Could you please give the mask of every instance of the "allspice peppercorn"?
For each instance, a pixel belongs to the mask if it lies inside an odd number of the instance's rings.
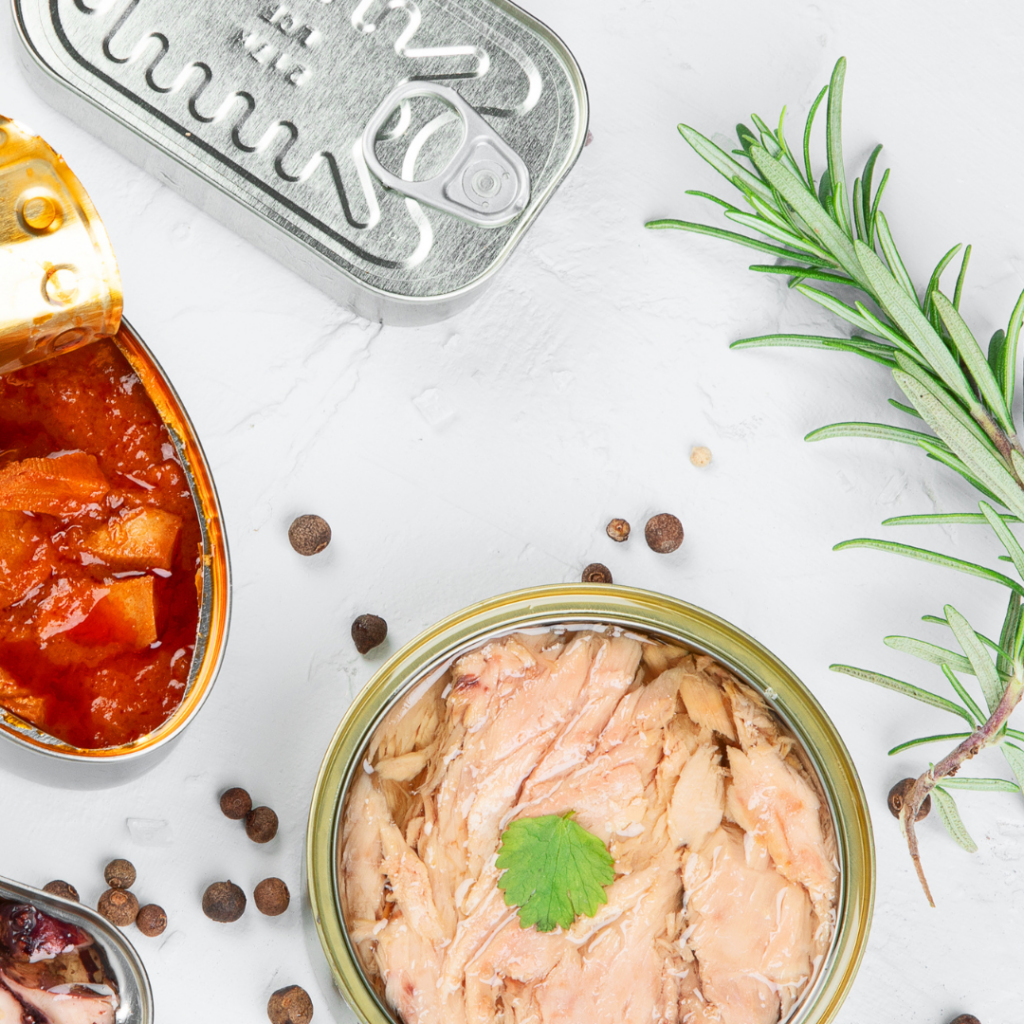
[[[98,912],[111,923],[120,927],[128,927],[136,920],[139,910],[139,904],[135,895],[128,890],[111,888],[104,892],[98,901],[97,908]]]
[[[68,882],[61,880],[54,880],[49,882],[43,887],[43,891],[49,894],[75,902],[80,902],[80,897],[76,888]]]
[[[581,581],[587,583],[612,584],[613,580],[612,574],[608,567],[600,563],[590,563],[584,569],[581,575]]]
[[[244,913],[247,901],[245,894],[242,889],[231,881],[224,881],[211,884],[204,893],[202,900],[202,908],[205,915],[212,920],[221,923],[230,923],[238,920]]]
[[[905,803],[916,781],[912,778],[906,778],[895,784],[889,792],[887,800],[888,808],[894,817],[899,818]],[[915,821],[923,820],[929,813],[931,808],[931,798],[929,794],[921,804],[915,817]]]
[[[684,538],[684,532],[682,524],[676,516],[669,513],[660,513],[649,519],[645,527],[645,536],[648,546],[657,553],[667,554],[676,551],[682,543]]]
[[[260,806],[249,811],[245,820],[245,827],[247,835],[253,842],[261,844],[269,842],[276,836],[279,824],[277,815],[270,807]]]
[[[305,990],[298,986],[293,985],[275,991],[270,998],[267,1010],[270,1021],[274,1024],[309,1024],[313,1016],[313,1004]]]
[[[975,1016],[971,1014],[961,1014],[954,1019],[950,1024],[980,1024],[980,1020]]]
[[[108,885],[113,889],[130,889],[136,879],[136,869],[130,861],[123,859],[115,859],[108,863],[104,871],[104,877]]]
[[[165,911],[159,905],[149,904],[140,908],[135,922],[138,929],[142,934],[148,937],[156,937],[163,933],[167,926],[167,919]]]
[[[629,522],[624,519],[616,518],[610,521],[606,528],[606,532],[610,539],[618,543],[622,543],[628,540],[631,530]]]
[[[322,552],[330,543],[332,534],[329,524],[321,517],[317,515],[307,514],[297,517],[292,523],[288,532],[289,540],[294,550],[303,556],[311,556]]]
[[[252,800],[248,792],[240,787],[233,787],[224,792],[220,798],[220,807],[225,816],[233,820],[242,820],[252,808]]]
[[[284,881],[275,877],[271,877],[259,882],[254,891],[254,901],[259,911],[266,916],[279,916],[287,910],[290,902],[290,893]]]
[[[354,621],[351,628],[352,639],[359,653],[364,654],[383,643],[387,636],[388,630],[386,621],[381,617],[371,614],[362,614]]]

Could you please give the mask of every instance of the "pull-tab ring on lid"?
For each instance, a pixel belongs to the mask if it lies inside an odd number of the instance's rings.
[[[362,137],[362,149],[367,165],[386,187],[410,198],[483,227],[500,227],[513,221],[527,206],[530,195],[530,175],[524,161],[454,89],[431,82],[409,81],[400,85],[388,95],[368,122]],[[434,177],[420,181],[410,180],[388,171],[376,156],[376,144],[381,131],[390,116],[402,102],[413,97],[437,98],[453,108],[463,119],[464,135],[460,147],[442,171]]]
[[[61,157],[42,140],[16,122],[0,116],[0,375],[117,332],[122,312],[121,280],[108,236],[87,193]]]

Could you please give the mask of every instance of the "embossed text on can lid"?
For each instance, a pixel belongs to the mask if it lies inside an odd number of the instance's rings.
[[[501,266],[579,155],[586,134],[587,100],[582,75],[568,50],[551,31],[506,0],[212,0],[186,5],[178,0],[12,0],[28,72],[47,99],[342,302],[371,317],[407,324],[439,319],[468,302]]]
[[[122,293],[117,265],[106,231],[84,188],[60,157],[44,141],[16,122],[0,116],[0,374],[85,344],[100,336],[115,334],[121,319]]]

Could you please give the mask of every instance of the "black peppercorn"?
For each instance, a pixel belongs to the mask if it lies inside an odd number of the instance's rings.
[[[583,571],[581,577],[582,582],[589,583],[611,584],[613,580],[612,574],[608,567],[600,563],[591,563],[586,566]]]
[[[683,526],[677,517],[669,513],[661,513],[652,517],[645,526],[645,537],[649,547],[656,552],[665,554],[673,552],[679,548],[684,538]]]
[[[388,629],[386,621],[381,617],[370,614],[362,614],[354,621],[351,628],[352,639],[359,653],[364,654],[383,643],[387,636]]]
[[[108,863],[104,871],[105,882],[113,889],[130,889],[136,879],[136,869],[130,861],[123,859],[116,859]]]
[[[274,876],[263,880],[254,889],[254,900],[259,911],[267,916],[278,916],[286,911],[290,902],[290,893],[284,881]]]
[[[224,815],[230,819],[239,820],[244,819],[252,808],[252,799],[246,790],[240,787],[234,787],[224,792],[220,799],[220,806]]]
[[[80,897],[76,888],[68,882],[61,880],[54,880],[43,886],[43,891],[51,895],[76,902],[80,902]]]
[[[139,911],[139,903],[134,894],[127,890],[110,888],[98,900],[97,908],[98,912],[111,923],[120,927],[127,927],[135,921]]]
[[[221,923],[230,923],[238,920],[245,911],[246,903],[246,896],[240,887],[229,881],[212,883],[204,893],[202,901],[202,908],[205,915],[212,920]]]
[[[321,516],[307,514],[298,517],[293,521],[289,529],[289,540],[294,550],[305,556],[311,556],[319,553],[327,547],[331,540],[331,527]]]
[[[271,808],[264,806],[251,809],[246,816],[245,823],[246,833],[252,841],[261,844],[269,842],[276,836],[278,829],[278,816]]]
[[[156,937],[163,933],[167,925],[167,919],[165,911],[159,905],[149,904],[140,908],[136,920],[136,926],[141,933],[148,937]]]
[[[610,521],[606,528],[607,535],[614,541],[618,543],[625,542],[629,537],[631,530],[629,522],[620,518],[615,518]]]
[[[889,792],[887,800],[889,809],[894,817],[899,818],[905,802],[917,780],[910,778],[906,778],[895,784]],[[927,816],[931,808],[931,798],[929,794],[921,804],[915,817],[915,821],[920,821]]]
[[[313,1016],[313,1004],[308,994],[299,986],[293,985],[275,991],[268,1002],[268,1016],[272,1024],[309,1024]]]

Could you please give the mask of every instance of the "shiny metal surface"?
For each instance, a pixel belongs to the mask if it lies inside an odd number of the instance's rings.
[[[60,157],[44,141],[18,123],[0,115],[0,374],[78,347],[117,330],[122,308],[121,284],[116,262],[107,234],[84,188]]]
[[[16,23],[25,46],[25,66],[40,92],[139,163],[358,313],[400,324],[442,319],[470,301],[493,276],[574,162],[585,140],[587,96],[580,70],[560,39],[507,0],[248,0],[183,4],[175,0],[13,0]],[[417,88],[394,96],[395,110],[381,109],[388,97],[407,82]]]
[[[361,764],[369,738],[389,709],[409,690],[447,665],[458,655],[490,638],[520,629],[557,624],[619,626],[711,655],[759,692],[797,738],[821,783],[835,824],[840,866],[840,888],[832,946],[816,980],[787,1017],[787,1024],[826,1024],[834,1019],[853,982],[867,944],[875,891],[875,856],[870,818],[858,774],[838,732],[809,690],[783,663],[743,631],[705,610],[661,594],[613,585],[563,584],[515,592],[484,601],[435,624],[393,656],[363,688],[344,717],[328,749],[314,791],[307,833],[307,878],[313,921],[333,984],[364,1024],[401,1024],[366,981],[349,938],[341,910],[338,883],[340,824],[350,779]]]
[[[147,972],[136,951],[121,931],[88,907],[50,895],[34,888],[0,877],[0,899],[30,904],[47,914],[80,927],[88,933],[104,954],[117,982],[121,1004],[116,1014],[116,1024],[155,1024],[155,1014],[153,996]]]

